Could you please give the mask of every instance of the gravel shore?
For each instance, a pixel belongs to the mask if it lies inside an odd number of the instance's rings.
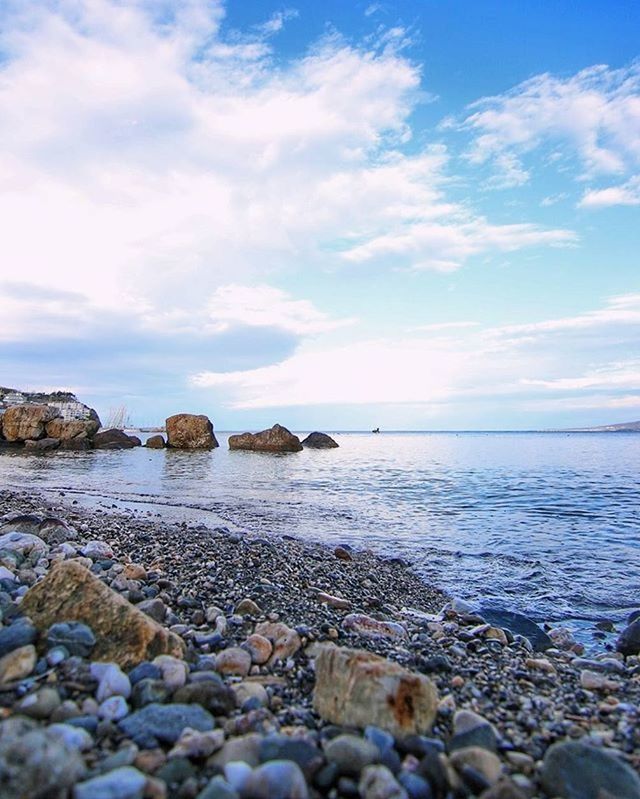
[[[309,544],[286,536],[267,538],[131,514],[88,510],[37,496],[4,491],[0,493],[0,772],[0,796],[132,799],[174,797],[189,799],[302,799],[319,796],[370,799],[566,797],[572,799],[640,798],[640,657],[606,652],[587,660],[563,632],[524,636],[486,620],[427,585],[403,561],[377,558],[373,553]],[[400,682],[414,678],[416,695],[407,699],[408,717],[392,719],[374,675],[364,705],[339,678],[321,685],[317,663],[336,647],[370,653],[367,668],[395,680],[391,662],[399,665]],[[164,653],[144,656],[116,629],[100,634],[100,608],[81,605],[84,589],[104,598],[103,622],[108,619],[111,600],[123,619],[130,606],[143,610]],[[80,615],[41,622],[58,599],[45,593],[53,575],[70,562],[68,580],[83,572],[75,600]],[[95,653],[107,644],[115,654],[109,667]],[[424,693],[424,708],[414,699]]]

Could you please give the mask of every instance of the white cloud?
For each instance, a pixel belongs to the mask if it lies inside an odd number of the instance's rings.
[[[600,208],[621,205],[631,206],[640,205],[640,175],[638,175],[623,184],[602,189],[591,189],[585,192],[578,205],[585,208]]]
[[[636,352],[640,333],[640,295],[624,295],[610,299],[603,308],[569,317],[526,324],[479,329],[471,322],[427,325],[407,336],[363,340],[333,347],[322,346],[322,340],[302,345],[295,354],[277,364],[252,370],[227,372],[202,371],[191,376],[193,387],[221,389],[232,408],[247,409],[316,405],[387,404],[415,403],[429,406],[485,398],[511,397],[512,407],[531,407],[531,393],[543,395],[535,402],[560,401],[567,392],[581,391],[584,400],[596,403],[601,392],[640,390],[640,362],[636,357],[620,361],[619,352],[630,347]]]
[[[591,67],[565,78],[546,73],[529,79],[501,95],[481,99],[469,107],[470,113],[460,122],[449,119],[444,125],[468,132],[474,137],[467,154],[471,162],[478,164],[491,162],[497,170],[496,182],[502,179],[506,185],[517,185],[527,179],[527,172],[520,161],[523,156],[542,145],[551,145],[566,149],[579,160],[583,177],[602,175],[621,175],[637,169],[640,164],[640,62],[633,62],[627,67],[616,69],[601,65]]]
[[[315,43],[304,55],[278,66],[269,37],[292,13],[277,14],[263,31],[225,36],[223,4],[202,0],[152,2],[148,0],[75,0],[69,3],[12,2],[3,9],[0,73],[0,210],[5,254],[0,276],[83,294],[95,309],[142,312],[150,319],[204,315],[209,297],[222,285],[267,281],[275,270],[323,269],[346,261],[374,261],[386,268],[399,264],[446,271],[460,267],[471,255],[573,241],[570,231],[542,229],[530,224],[496,225],[448,199],[447,153],[441,145],[408,156],[402,149],[412,135],[408,118],[420,99],[421,70],[402,53],[403,33],[395,29],[360,47],[333,35]],[[35,316],[21,315],[25,337],[37,331]]]

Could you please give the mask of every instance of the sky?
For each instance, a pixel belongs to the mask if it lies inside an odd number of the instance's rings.
[[[301,1],[205,0],[0,0],[0,385],[33,390],[70,389],[105,416],[122,405],[137,424],[155,424],[174,412],[207,413],[219,429],[260,429],[278,422],[294,429],[535,429],[640,420],[640,5],[634,0],[518,0]]]

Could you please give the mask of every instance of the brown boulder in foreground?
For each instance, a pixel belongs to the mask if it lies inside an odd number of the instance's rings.
[[[59,416],[58,410],[47,405],[21,404],[7,408],[3,416],[2,428],[5,439],[10,442],[23,442],[27,440],[36,440],[44,437],[46,424]]]
[[[113,662],[128,670],[144,660],[151,660],[161,653],[183,658],[184,646],[180,639],[147,616],[102,582],[83,566],[73,561],[65,561],[53,567],[46,577],[27,592],[21,605],[21,611],[30,618],[42,634],[54,623],[64,621],[80,621],[90,626],[96,637],[97,643],[92,653],[92,659]]]
[[[165,448],[165,440],[163,436],[158,434],[149,437],[144,445],[148,448],[161,449]]]
[[[316,659],[316,682],[313,701],[316,712],[325,720],[339,725],[363,728],[370,724],[379,727],[398,737],[409,734],[423,734],[429,731],[436,717],[438,706],[438,696],[436,687],[426,676],[408,671],[397,664],[362,650],[325,646]]]
[[[90,438],[99,430],[99,422],[93,419],[82,420],[82,419],[65,420],[61,418],[56,418],[46,424],[46,428],[47,436],[58,439],[62,441],[70,440],[78,437],[85,438]]]
[[[213,425],[207,416],[183,413],[174,415],[166,419],[167,446],[172,448],[189,449],[211,449],[219,446],[213,431]]]
[[[338,448],[339,446],[335,440],[325,433],[317,432],[312,432],[301,442],[303,447],[308,448],[323,449],[334,448]]]
[[[276,423],[272,428],[256,433],[246,433],[230,436],[228,441],[230,449],[270,452],[296,452],[303,449],[299,439],[286,428]]]

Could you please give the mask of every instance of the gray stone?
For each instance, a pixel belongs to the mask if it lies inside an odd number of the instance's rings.
[[[331,739],[325,746],[325,755],[328,761],[336,764],[340,775],[357,776],[365,766],[379,762],[380,754],[378,747],[365,739],[354,735],[344,734]]]
[[[262,739],[260,746],[260,761],[265,762],[276,760],[287,760],[295,762],[303,772],[307,779],[311,779],[323,764],[324,760],[323,753],[311,742],[303,739],[282,735],[270,735]]]
[[[119,722],[119,726],[123,733],[136,742],[151,749],[157,740],[174,744],[186,727],[202,732],[214,729],[215,723],[212,715],[198,705],[177,704],[163,705],[154,703],[146,706]]]
[[[364,768],[361,774],[358,787],[359,794],[362,799],[408,799],[408,795],[406,791],[397,781],[389,769],[382,765],[371,765]]]
[[[336,448],[339,446],[335,440],[325,433],[317,432],[312,432],[301,442],[303,447],[307,448],[320,449]]]
[[[143,773],[130,766],[126,766],[111,771],[108,773],[83,782],[76,786],[73,799],[142,799],[147,778]]]
[[[49,725],[46,729],[48,734],[54,736],[68,747],[80,751],[88,751],[93,745],[93,738],[87,731],[79,727],[75,727],[69,724],[59,723]]]
[[[76,748],[68,746],[60,736],[45,729],[38,729],[32,721],[19,717],[6,719],[0,726],[0,791],[3,799],[33,799],[64,794],[85,772],[84,762]]]
[[[640,799],[640,778],[623,760],[607,751],[581,742],[565,742],[555,744],[548,749],[545,755],[540,776],[543,787],[550,796],[560,796],[564,799],[596,799],[603,795],[624,799]]]
[[[51,649],[58,646],[64,646],[70,655],[85,657],[89,656],[96,643],[95,635],[89,626],[80,622],[75,622],[60,622],[52,625],[48,630],[46,634],[47,647]]]
[[[56,689],[51,687],[45,686],[34,693],[29,694],[20,701],[18,708],[20,712],[32,718],[41,720],[48,719],[56,708],[61,704],[61,699]]]
[[[304,776],[298,765],[291,761],[283,760],[275,760],[264,764],[255,769],[249,776],[244,786],[243,795],[249,796],[253,799],[308,799],[309,794]]]
[[[166,686],[162,680],[145,678],[136,683],[133,687],[131,697],[131,703],[134,708],[140,708],[155,703],[164,703],[169,697],[171,693],[170,689]],[[175,701],[183,701],[181,698]]]
[[[501,628],[505,628],[515,635],[521,635],[528,639],[536,651],[544,651],[553,646],[553,642],[546,632],[530,619],[522,614],[510,611],[489,608],[485,608],[480,611],[483,618],[490,624]]]
[[[15,531],[4,533],[0,538],[0,550],[7,550],[11,552],[18,553],[24,557],[29,559],[34,563],[49,552],[49,547],[46,542],[36,535]]]
[[[222,776],[218,775],[212,779],[204,789],[197,795],[196,799],[240,799],[239,794]]]
[[[459,710],[454,717],[454,734],[450,740],[449,747],[450,752],[469,747],[480,747],[495,752],[497,748],[497,737],[494,729],[490,723],[480,715],[468,710]]]

